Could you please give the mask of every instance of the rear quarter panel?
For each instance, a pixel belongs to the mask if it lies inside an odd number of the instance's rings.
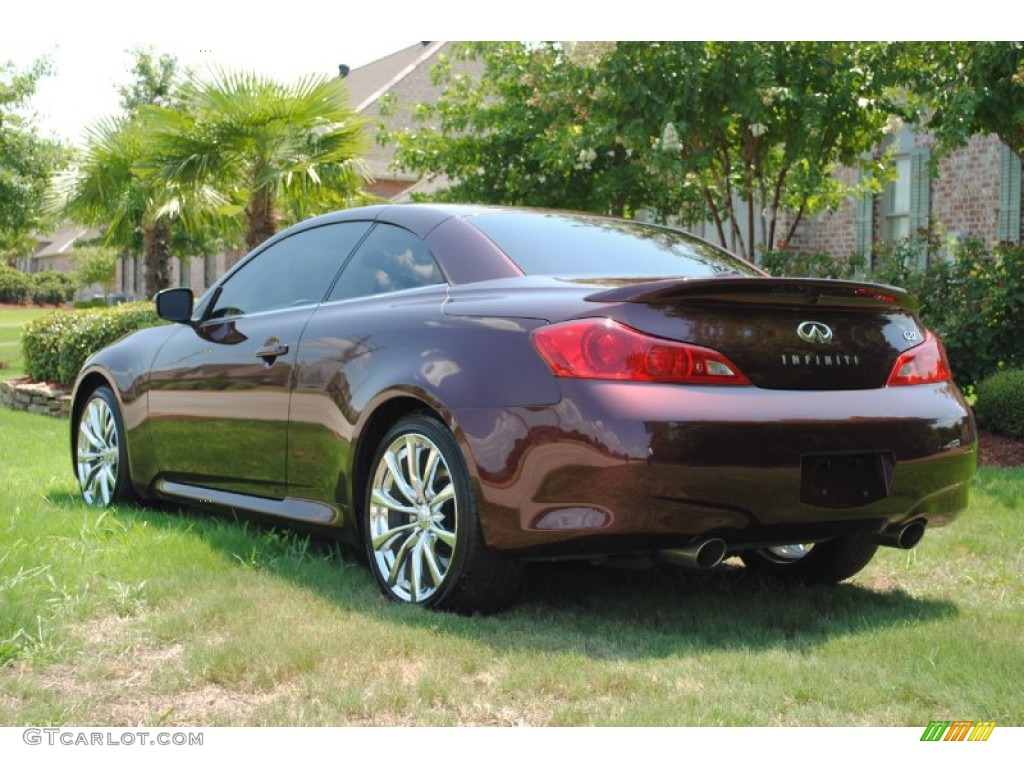
[[[289,487],[294,495],[331,502],[350,508],[357,447],[376,411],[395,398],[413,398],[440,414],[457,433],[454,411],[511,405],[538,406],[557,402],[561,395],[554,377],[534,350],[528,334],[543,321],[506,318],[451,317],[440,311],[446,295],[444,288],[431,288],[388,297],[355,300],[320,306],[304,331],[296,363],[296,380],[291,403],[288,453]]]

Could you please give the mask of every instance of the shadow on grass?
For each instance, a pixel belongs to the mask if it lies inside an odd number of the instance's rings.
[[[636,659],[725,650],[810,649],[833,638],[873,631],[879,628],[940,621],[957,615],[957,606],[952,601],[915,597],[898,589],[880,592],[849,583],[832,586],[802,586],[765,577],[728,562],[712,571],[698,572],[665,565],[639,571],[619,570],[577,562],[533,564],[517,603],[500,615],[467,617],[433,612],[391,603],[381,596],[367,567],[349,567],[363,558],[341,547],[335,539],[298,532],[247,516],[209,513],[166,504],[153,507],[117,506],[109,512],[125,524],[135,521],[198,537],[242,568],[255,568],[314,593],[347,612],[358,612],[374,620],[460,636],[492,647],[497,651],[529,648],[540,652],[575,653],[597,659]],[[74,494],[52,493],[47,500],[58,506],[83,504]]]

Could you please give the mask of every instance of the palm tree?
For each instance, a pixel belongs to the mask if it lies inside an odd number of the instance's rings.
[[[143,166],[153,177],[172,187],[190,190],[215,188],[229,204],[219,207],[219,213],[244,214],[247,246],[251,249],[275,233],[283,216],[293,220],[360,201],[362,184],[369,178],[365,165],[358,157],[364,146],[363,121],[348,106],[347,92],[339,80],[309,76],[292,85],[284,85],[255,74],[218,71],[209,80],[191,79],[178,91],[181,108],[143,108],[142,115],[152,136],[153,153]]]
[[[168,190],[140,176],[136,167],[146,154],[146,135],[139,121],[131,116],[102,119],[87,129],[85,150],[71,169],[56,179],[53,205],[63,217],[88,225],[105,228],[105,242],[126,251],[136,251],[141,244],[144,248],[146,271],[146,293],[150,296],[169,285],[170,234],[172,211]]]

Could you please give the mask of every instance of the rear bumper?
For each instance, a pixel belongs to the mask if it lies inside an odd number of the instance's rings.
[[[956,388],[948,384],[825,393],[701,387],[688,388],[587,381],[562,381],[563,401],[550,407],[465,410],[454,414],[481,499],[481,520],[487,542],[496,549],[546,556],[609,553],[678,547],[707,536],[724,538],[731,552],[755,546],[877,533],[918,518],[933,526],[947,523],[966,507],[969,484],[976,468],[977,440],[973,417]],[[802,463],[807,457],[843,456],[853,454],[883,454],[893,459],[888,494],[868,503],[833,509],[801,501]]]

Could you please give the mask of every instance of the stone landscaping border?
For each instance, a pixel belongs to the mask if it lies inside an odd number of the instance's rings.
[[[69,418],[71,402],[71,388],[62,385],[37,382],[26,379],[0,380],[0,405],[15,410],[44,414],[60,418]]]

